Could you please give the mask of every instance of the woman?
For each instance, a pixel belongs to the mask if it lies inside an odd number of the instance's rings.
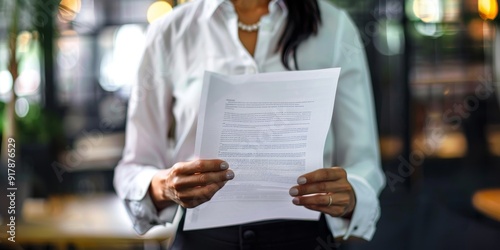
[[[275,220],[228,227],[183,232],[182,219],[172,249],[315,249],[334,248],[333,237],[359,237],[369,240],[373,236],[380,211],[377,196],[385,181],[380,169],[377,137],[369,75],[364,52],[354,25],[344,12],[321,0],[198,0],[180,6],[164,18],[152,24],[148,31],[146,48],[139,71],[139,80],[133,91],[130,101],[126,136],[127,140],[123,157],[115,171],[115,187],[119,196],[124,199],[137,231],[143,234],[154,225],[171,222],[175,214],[182,215],[183,209],[195,207],[207,201],[229,181],[234,178],[234,173],[223,159],[195,159],[193,155],[199,99],[204,70],[227,74],[251,74],[262,72],[342,67],[332,122],[324,151],[325,167],[297,177],[297,185],[290,187],[290,203],[321,212],[322,216],[319,222]]]

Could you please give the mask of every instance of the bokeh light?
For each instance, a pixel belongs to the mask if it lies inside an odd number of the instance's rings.
[[[15,111],[17,116],[21,118],[24,118],[29,112],[29,103],[27,99],[25,98],[20,98],[16,100],[15,105]]]
[[[457,22],[460,20],[461,10],[461,4],[460,0],[445,0],[443,11],[444,9],[443,20],[445,22]]]
[[[374,45],[377,50],[382,54],[387,56],[391,56],[396,55],[402,53],[404,45],[404,32],[402,26],[398,23],[387,20],[385,21],[380,21],[377,26],[377,30],[378,34],[374,40]]]
[[[498,5],[497,0],[478,0],[478,9],[480,17],[484,19],[485,20],[493,20],[497,17],[498,11]]]
[[[414,15],[424,22],[429,23],[435,23],[442,22],[443,18],[443,4],[441,0],[414,0],[412,5],[413,9]]]
[[[172,11],[172,7],[168,2],[164,1],[157,1],[153,3],[152,3],[148,9],[147,14],[147,19],[149,23],[150,23],[166,14],[167,14]]]
[[[27,31],[24,31],[20,33],[17,38],[17,44],[18,44],[17,48],[19,53],[25,53],[29,51],[30,47],[31,46],[29,46],[33,38],[33,34],[32,33]]]
[[[10,72],[6,70],[2,70],[4,71],[0,71],[0,95],[6,94],[10,92],[12,88],[13,82],[12,76]]]
[[[434,38],[441,37],[444,33],[441,26],[434,23],[414,23],[415,28],[418,33],[425,36],[434,37]]]
[[[59,7],[59,14],[58,16],[60,21],[64,22],[68,22],[74,20],[81,9],[81,0],[61,0]]]
[[[144,45],[145,37],[144,32],[142,27],[137,25],[124,25],[118,29],[115,35],[113,43],[114,45],[113,49],[106,52],[101,59],[99,83],[104,90],[112,92],[120,89],[125,86],[131,86],[137,77],[137,72]]]
[[[38,71],[29,69],[31,70],[26,70],[22,72],[16,80],[14,87],[14,90],[17,96],[27,96],[37,94],[40,84],[40,74]]]
[[[59,66],[63,69],[68,70],[75,68],[77,66],[80,56],[80,38],[77,32],[73,30],[66,30],[62,32],[63,38],[58,40],[57,44],[58,46],[59,52],[57,56],[57,62]]]

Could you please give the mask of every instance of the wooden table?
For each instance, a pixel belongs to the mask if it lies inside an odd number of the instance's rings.
[[[59,250],[68,249],[70,245],[72,249],[129,249],[133,246],[142,245],[152,245],[166,244],[175,232],[175,227],[158,226],[152,229],[144,236],[137,235],[133,229],[131,221],[128,216],[124,206],[120,199],[114,193],[88,196],[72,196],[54,197],[46,200],[34,199],[29,199],[24,202],[22,220],[16,222],[16,243],[23,245],[51,245]]]
[[[487,189],[481,190],[476,192],[473,196],[472,200],[473,204],[476,209],[489,217],[498,221],[500,221],[500,189]]]

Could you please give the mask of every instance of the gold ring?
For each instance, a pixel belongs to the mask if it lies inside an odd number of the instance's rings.
[[[327,206],[331,206],[332,202],[332,198],[330,194],[328,197],[329,197],[329,202]]]

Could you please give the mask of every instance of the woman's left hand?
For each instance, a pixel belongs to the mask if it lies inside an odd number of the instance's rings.
[[[298,178],[297,182],[299,185],[292,187],[289,192],[292,197],[293,195],[293,203],[296,205],[303,206],[309,209],[321,212],[336,217],[349,217],[352,213],[356,204],[356,198],[352,187],[348,181],[346,171],[340,167],[334,167],[330,168],[323,168],[303,175]]]

